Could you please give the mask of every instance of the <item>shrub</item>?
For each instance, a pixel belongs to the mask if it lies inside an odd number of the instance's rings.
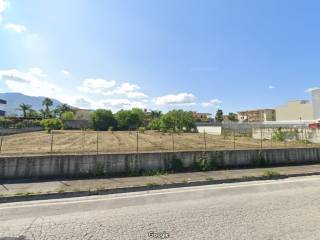
[[[65,120],[74,120],[75,118],[75,116],[73,112],[71,111],[65,111],[67,112],[63,112],[61,116],[62,119]]]
[[[181,160],[182,159],[180,159],[175,156],[174,157],[171,162],[171,170],[175,172],[180,172],[184,169],[183,164]]]
[[[263,173],[263,177],[274,178],[275,177],[279,177],[280,175],[281,174],[273,170],[265,170]]]
[[[42,119],[40,123],[48,132],[49,133],[53,130],[57,130],[62,128],[63,125],[60,119]]]
[[[144,133],[145,131],[145,127],[139,127],[139,131],[140,133]]]
[[[275,141],[285,141],[285,133],[281,130],[283,129],[279,128],[272,134],[272,140]]]

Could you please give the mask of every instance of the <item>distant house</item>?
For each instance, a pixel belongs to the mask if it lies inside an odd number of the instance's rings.
[[[76,109],[75,114],[75,119],[78,120],[88,120],[90,119],[90,115],[94,112],[93,110],[83,109]]]
[[[213,114],[208,113],[204,113],[192,112],[193,117],[195,121],[200,122],[209,122],[210,120],[210,116]]]
[[[7,104],[7,101],[2,99],[0,99],[0,116],[5,116],[5,111],[3,110],[3,106]]]
[[[276,119],[276,113],[275,109],[258,109],[254,110],[250,110],[238,112],[238,120],[241,122],[256,122],[275,121]]]

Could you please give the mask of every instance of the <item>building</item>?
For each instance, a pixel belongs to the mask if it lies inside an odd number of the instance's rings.
[[[209,122],[210,120],[210,116],[213,114],[208,113],[204,113],[192,112],[193,116],[194,119],[199,122]]]
[[[238,112],[238,118],[239,122],[256,122],[275,121],[276,119],[276,113],[274,109],[258,109],[254,110],[250,110]]]
[[[319,119],[320,119],[320,89],[316,89],[312,91],[312,97],[313,113],[313,118],[314,120]]]
[[[2,99],[0,99],[0,116],[5,116],[5,112],[2,107],[7,104],[7,101]]]
[[[276,120],[279,121],[294,121],[301,120],[299,121],[306,120],[313,120],[314,118],[314,107],[312,102],[305,100],[298,100],[294,101],[289,101],[287,105],[283,106],[276,107]]]

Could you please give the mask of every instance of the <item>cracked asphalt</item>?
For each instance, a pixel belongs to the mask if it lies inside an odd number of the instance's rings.
[[[119,194],[68,199],[0,204],[0,240],[7,239],[65,239],[160,239],[160,237],[171,239],[309,239],[320,239],[320,176],[312,176],[275,180],[194,187],[134,193]],[[154,233],[154,237],[150,236],[150,232]]]

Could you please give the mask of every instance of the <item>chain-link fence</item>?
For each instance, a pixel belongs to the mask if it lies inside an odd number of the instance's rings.
[[[205,132],[199,133],[167,133],[152,131],[139,132],[135,131],[74,131],[66,130],[52,131],[51,133],[41,132],[24,133],[0,137],[0,155],[39,154],[88,154],[149,152],[174,151],[188,151],[197,150],[201,151],[220,150],[243,149],[252,149],[306,147],[320,147],[320,129],[298,128],[259,128],[252,128],[252,131],[240,129],[233,129],[226,131],[222,131],[222,135],[213,135]]]

